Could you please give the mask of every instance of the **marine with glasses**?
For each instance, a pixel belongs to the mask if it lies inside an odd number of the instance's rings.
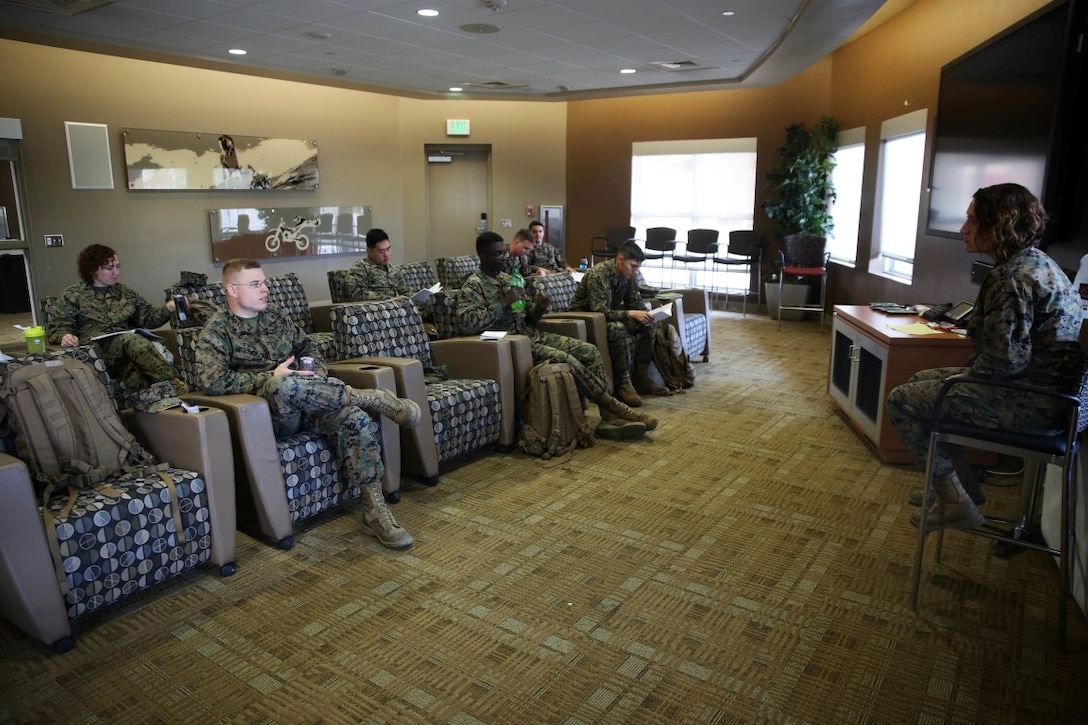
[[[139,328],[156,328],[166,323],[175,309],[173,300],[156,307],[131,288],[119,282],[121,263],[115,250],[105,245],[93,244],[81,250],[76,261],[81,281],[66,288],[57,299],[48,322],[48,342],[66,347],[89,344],[94,337]],[[110,375],[129,396],[162,381],[171,381],[177,394],[185,394],[188,389],[162,347],[142,335],[130,332],[115,335],[96,341]]]
[[[389,549],[405,549],[413,544],[412,536],[397,523],[384,498],[380,483],[385,468],[368,412],[385,415],[404,427],[418,426],[422,413],[414,401],[398,398],[384,390],[355,390],[338,379],[328,377],[324,361],[304,331],[279,310],[268,306],[268,290],[263,269],[256,260],[234,259],[225,264],[221,275],[229,309],[216,312],[204,327],[197,342],[196,359],[197,377],[200,387],[209,395],[252,394],[267,400],[277,439],[306,429],[324,436],[341,461],[343,478],[360,486],[363,503],[363,530]],[[297,360],[306,356],[313,359],[312,371],[299,369]]]
[[[966,253],[988,255],[996,263],[982,283],[967,328],[973,353],[965,366],[923,370],[890,392],[885,410],[904,444],[920,463],[926,462],[936,395],[946,380],[966,376],[1019,383],[1076,394],[1085,358],[1080,344],[1081,302],[1067,275],[1054,260],[1038,248],[1048,217],[1037,197],[1019,184],[1005,183],[976,190],[967,210],[967,218],[961,227]],[[987,427],[1034,434],[1063,429],[1066,411],[1061,403],[1022,391],[958,384],[949,393],[943,406],[944,416]],[[938,501],[926,515],[926,528],[975,528],[986,522],[955,471],[954,459],[960,455],[960,447],[942,442],[933,456],[933,490]],[[924,493],[920,490],[911,494],[910,503],[920,507]],[[910,520],[919,525],[922,512],[915,512]]]

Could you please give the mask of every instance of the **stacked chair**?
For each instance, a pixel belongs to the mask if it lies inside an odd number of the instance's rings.
[[[437,485],[440,465],[466,454],[496,444],[509,449],[515,442],[515,378],[510,340],[486,341],[465,338],[430,341],[418,311],[408,298],[359,303],[334,307],[333,326],[341,360],[336,367],[374,365],[393,368],[398,396],[416,400],[424,416],[416,429],[401,429],[404,469],[417,475],[430,485]],[[433,373],[440,365],[448,369],[448,379],[442,380]]]
[[[224,577],[233,574],[235,550],[235,491],[227,419],[218,411],[205,409],[189,414],[176,407],[156,414],[128,412],[126,424],[151,452],[171,465],[162,472],[172,480],[178,502],[158,474],[121,473],[104,481],[105,488],[80,488],[70,512],[63,514],[67,496],[55,496],[49,501],[55,524],[48,532],[43,524],[41,500],[25,462],[7,453],[0,453],[0,615],[59,653],[74,647],[73,626],[82,623],[83,618],[204,564],[216,564]],[[19,365],[47,360],[62,355],[80,360],[92,368],[107,391],[111,384],[93,345],[35,355],[0,367],[0,378]],[[177,512],[186,536],[184,542],[164,524]],[[55,570],[52,549],[59,550],[64,571]],[[85,547],[85,539],[97,543]]]

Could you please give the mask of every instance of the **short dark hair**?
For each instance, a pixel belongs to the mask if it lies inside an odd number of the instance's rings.
[[[92,284],[96,272],[116,256],[116,251],[107,246],[99,244],[92,244],[80,251],[77,260],[77,268],[80,278],[88,284]]]
[[[372,228],[366,233],[365,240],[368,248],[372,248],[382,241],[390,240],[388,234],[383,230],[379,228]]]
[[[261,265],[259,261],[253,259],[243,258],[236,258],[225,263],[222,270],[222,278],[226,283],[227,277],[249,269],[260,269]]]
[[[642,262],[645,260],[645,252],[634,241],[628,240],[623,243],[619,248],[617,252],[617,256],[622,256],[627,259]]]
[[[495,232],[491,231],[486,231],[479,234],[476,239],[476,251],[478,255],[480,252],[496,242],[505,244],[505,241],[502,236]]]
[[[543,223],[539,220],[534,220],[529,223],[528,228],[531,229],[535,226],[537,226],[544,227]]]
[[[995,260],[1001,261],[1026,248],[1037,246],[1041,240],[1047,223],[1047,213],[1038,199],[1023,186],[1013,183],[1004,183],[978,189],[973,196],[975,206],[974,210],[980,230],[991,232],[993,239],[993,249]]]

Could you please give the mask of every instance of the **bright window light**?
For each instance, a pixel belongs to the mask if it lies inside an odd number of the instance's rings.
[[[836,194],[836,199],[831,209],[833,228],[828,238],[828,250],[833,261],[850,265],[856,264],[859,230],[865,148],[864,139],[865,127],[839,132],[839,146],[835,154],[836,166],[832,173],[832,181]]]

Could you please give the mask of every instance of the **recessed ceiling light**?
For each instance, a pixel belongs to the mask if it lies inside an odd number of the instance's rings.
[[[459,86],[453,86],[449,88],[450,93],[451,92],[462,92],[463,88]]]
[[[501,28],[494,25],[483,23],[471,23],[459,26],[460,30],[467,33],[478,34],[487,34],[499,32]]]
[[[328,32],[318,32],[316,31],[307,33],[307,36],[313,39],[318,40],[328,40],[332,38],[332,34]]]
[[[627,68],[619,70],[621,74],[633,74],[637,72],[636,69]]]
[[[731,16],[735,15],[735,11],[725,11],[721,12],[722,16]]]
[[[234,55],[247,55],[247,50],[233,48],[228,50],[228,53]]]
[[[439,11],[434,9],[425,8],[417,11],[417,14],[424,17],[434,17],[440,15]]]

